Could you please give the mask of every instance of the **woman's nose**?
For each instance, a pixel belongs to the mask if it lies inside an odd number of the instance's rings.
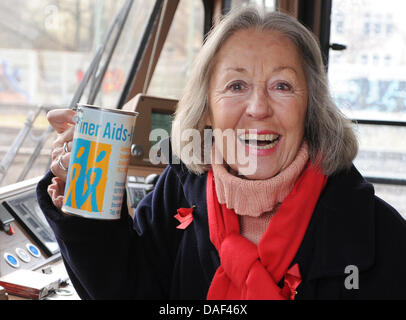
[[[247,106],[246,113],[251,118],[259,120],[267,117],[271,115],[272,115],[272,110],[271,106],[270,99],[266,91],[266,90],[257,88],[259,89],[254,90],[251,96]]]

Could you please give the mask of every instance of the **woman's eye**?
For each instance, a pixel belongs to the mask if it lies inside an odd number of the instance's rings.
[[[232,83],[228,86],[229,90],[234,91],[232,92],[237,92],[242,90],[244,89],[244,85],[240,82],[235,82],[233,83]]]
[[[276,90],[285,91],[290,91],[292,90],[292,86],[288,83],[284,82],[280,82],[276,84],[275,88]]]

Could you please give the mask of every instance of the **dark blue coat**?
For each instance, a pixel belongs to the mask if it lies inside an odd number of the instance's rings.
[[[219,258],[216,250],[210,241],[206,205],[206,174],[200,176],[190,173],[183,164],[168,166],[160,177],[154,191],[144,198],[137,208],[134,220],[130,217],[126,205],[122,210],[121,220],[115,221],[100,221],[64,215],[54,207],[46,191],[53,176],[49,172],[38,185],[37,192],[39,203],[56,235],[68,273],[79,295],[84,299],[205,299],[212,278],[219,264]],[[349,171],[342,172],[329,178],[319,200],[302,243],[292,264],[299,263],[303,280],[298,289],[297,299],[406,299],[406,222],[391,206],[375,196],[373,186],[365,180],[353,166]],[[178,222],[174,217],[178,208],[195,206],[193,223],[184,230],[177,229]],[[359,289],[346,289],[345,282],[356,285],[356,274],[353,268],[345,274],[346,266],[357,266],[359,273]]]

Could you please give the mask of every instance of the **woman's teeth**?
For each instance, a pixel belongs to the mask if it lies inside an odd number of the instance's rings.
[[[238,136],[239,140],[245,144],[247,144],[254,148],[259,149],[269,149],[275,146],[278,142],[280,138],[280,135],[274,134],[262,134],[248,133],[246,134],[242,134]]]

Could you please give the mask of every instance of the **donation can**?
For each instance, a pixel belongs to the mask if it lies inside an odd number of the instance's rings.
[[[99,107],[92,105],[78,104],[75,120],[75,128],[66,184],[62,211],[67,214],[75,215],[86,218],[109,220],[119,219],[125,189],[126,179],[130,157],[131,146],[135,129],[135,124],[138,113],[134,112]]]

